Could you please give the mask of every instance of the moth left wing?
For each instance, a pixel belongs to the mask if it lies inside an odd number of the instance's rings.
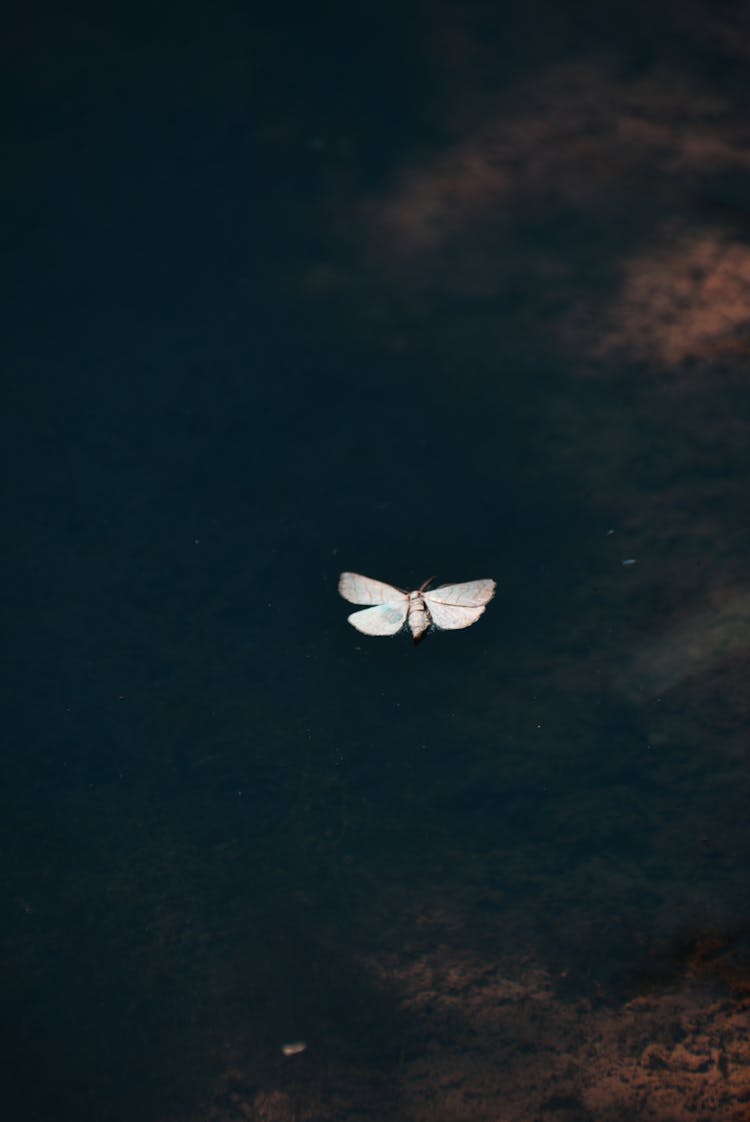
[[[340,595],[350,603],[362,605],[380,605],[397,603],[401,601],[408,602],[408,594],[398,588],[362,575],[350,572],[344,572],[340,575],[338,588]]]
[[[394,635],[402,629],[407,617],[409,605],[408,597],[404,596],[402,601],[381,604],[350,614],[348,620],[358,631],[370,635]]]

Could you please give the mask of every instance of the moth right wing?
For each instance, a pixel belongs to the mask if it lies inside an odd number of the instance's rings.
[[[344,572],[340,575],[338,588],[340,595],[350,603],[361,605],[394,605],[403,601],[408,604],[408,594],[402,590],[360,574],[348,572]],[[389,632],[374,632],[377,634]]]
[[[447,630],[462,629],[470,626],[479,619],[486,609],[484,604],[473,606],[447,604],[431,600],[426,602],[433,625],[440,630]]]
[[[367,635],[380,636],[391,636],[400,631],[405,624],[409,608],[409,600],[405,594],[403,599],[396,602],[384,603],[348,615],[348,622],[359,631]]]
[[[461,583],[441,586],[427,591],[423,593],[424,599],[430,603],[471,607],[476,607],[487,604],[495,594],[496,582],[492,579],[487,578]]]
[[[482,579],[474,581],[442,586],[432,590],[424,591],[423,596],[434,625],[439,629],[462,629],[470,626],[479,619],[484,612],[487,604],[494,595],[496,585],[493,579]]]

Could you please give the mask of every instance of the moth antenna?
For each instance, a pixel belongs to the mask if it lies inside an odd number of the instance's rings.
[[[432,582],[436,579],[435,576],[430,576],[432,577],[428,578],[418,590],[420,593],[425,591]]]

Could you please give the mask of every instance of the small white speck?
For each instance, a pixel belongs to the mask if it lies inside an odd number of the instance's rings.
[[[306,1042],[302,1041],[298,1041],[281,1044],[281,1052],[286,1056],[292,1056],[304,1052],[307,1048]]]
[[[609,536],[614,535],[615,531],[613,528],[607,530],[607,536]]]
[[[622,566],[632,566],[637,564],[637,559],[633,558],[628,558],[621,561]]]

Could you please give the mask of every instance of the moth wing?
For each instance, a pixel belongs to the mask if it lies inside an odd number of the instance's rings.
[[[438,629],[451,630],[466,628],[478,620],[485,610],[485,605],[472,606],[466,605],[445,604],[431,599],[428,603],[428,609],[433,623]]]
[[[338,588],[340,595],[350,603],[364,605],[392,604],[401,601],[408,601],[408,595],[400,589],[357,573],[344,572],[340,575]]]
[[[424,599],[428,602],[432,611],[432,604],[451,605],[470,607],[484,606],[491,600],[495,593],[496,583],[493,579],[482,579],[473,581],[442,586],[422,593]]]
[[[380,604],[348,615],[348,620],[356,629],[362,633],[375,636],[394,635],[402,629],[407,617],[409,605],[408,596],[401,601]]]

